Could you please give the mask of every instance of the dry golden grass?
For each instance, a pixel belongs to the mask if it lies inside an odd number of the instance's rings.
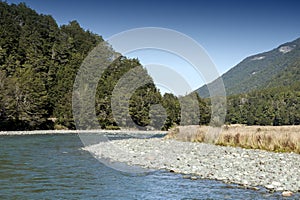
[[[281,152],[291,152],[300,153],[300,126],[255,126],[233,125],[224,125],[220,133],[216,135],[212,135],[213,132],[208,130],[212,127],[204,126],[179,126],[174,128],[170,130],[166,138],[171,138],[176,139],[182,141],[201,142],[205,142],[212,143],[217,145],[230,146],[236,146],[244,148],[261,149],[270,151]]]

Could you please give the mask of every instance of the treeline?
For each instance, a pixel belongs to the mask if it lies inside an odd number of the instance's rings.
[[[227,111],[225,120],[225,124],[243,124],[251,126],[252,125],[269,125],[273,126],[290,125],[300,125],[300,81],[296,81],[291,85],[268,88],[261,90],[255,90],[249,93],[229,96],[227,98]],[[180,124],[180,117],[175,117],[180,115],[179,105],[176,97],[169,94],[164,94],[164,103],[168,102],[168,107],[171,108],[167,122],[172,122],[165,127],[169,127],[175,124]],[[199,97],[199,103],[200,114],[199,125],[207,125],[209,124],[218,126],[219,124],[215,122],[210,123],[211,117],[211,103],[209,98],[203,99]],[[172,96],[172,101],[168,100]],[[298,69],[300,69],[300,65],[298,65]]]
[[[300,125],[300,81],[294,81],[292,85],[273,87],[260,90],[255,90],[245,94],[233,95],[227,97],[227,111],[225,120],[225,124],[234,124],[257,125],[269,125],[273,126],[290,125]],[[165,127],[169,127],[175,124],[180,124],[180,117],[174,117],[176,116],[180,116],[180,106],[178,103],[177,98],[169,94],[164,94],[164,103],[168,102],[168,107],[173,109],[169,109],[169,116],[167,122],[172,122]],[[215,122],[210,123],[211,117],[211,103],[209,98],[201,99],[203,98],[198,97],[199,101],[200,116],[199,123],[201,125],[205,125],[209,124],[218,126],[219,124]],[[300,67],[300,63],[297,65],[299,75]],[[168,99],[172,97],[172,102]],[[292,83],[288,79],[287,82]],[[178,113],[175,115],[171,113],[173,113]],[[296,66],[293,65],[294,69]]]
[[[300,83],[299,81],[290,86],[284,86],[271,88],[267,88],[262,90],[253,91],[247,94],[243,94],[234,96],[230,96],[227,101],[227,111],[226,122],[230,124],[235,124],[260,125],[272,125],[276,126],[281,125],[300,125]]]

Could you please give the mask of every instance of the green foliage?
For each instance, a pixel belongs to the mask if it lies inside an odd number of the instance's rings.
[[[300,83],[299,81],[290,86],[284,86],[253,91],[247,94],[236,95],[228,97],[228,107],[226,121],[228,123],[234,124],[236,123],[240,124],[255,125],[300,125]]]
[[[156,88],[151,78],[143,67],[141,67],[139,61],[136,59],[127,59],[121,56],[113,62],[103,73],[98,84],[96,96],[96,114],[98,117],[99,122],[102,128],[106,128],[116,126],[120,126],[123,128],[138,128],[133,125],[135,124],[144,128],[150,124],[150,109],[151,105],[159,104],[161,101],[161,96],[159,92]],[[148,80],[147,84],[140,83],[141,87],[134,88],[138,85],[140,79]],[[114,117],[112,110],[112,105],[114,107],[116,114]],[[114,95],[114,100],[112,103],[112,95]]]
[[[1,125],[4,126],[3,129],[7,129],[7,126],[12,125],[8,128],[15,130],[22,129],[31,129],[35,127],[45,128],[45,124],[46,120],[49,115],[48,105],[49,101],[46,89],[44,84],[38,76],[31,71],[33,70],[29,68],[27,69],[22,69],[12,77],[4,77],[2,74],[2,82],[3,84],[0,89],[1,93],[1,115],[2,121]]]
[[[165,122],[164,129],[165,130],[166,130],[170,127],[172,127],[175,125],[179,125],[180,123],[180,103],[177,97],[172,94],[168,93],[165,93],[162,100],[162,104],[165,109],[167,114],[167,118]]]
[[[0,97],[0,130],[34,129],[64,127],[71,129],[75,128],[72,110],[72,95],[74,82],[79,68],[86,57],[103,39],[99,36],[81,28],[78,22],[72,20],[69,24],[59,27],[51,16],[38,14],[23,3],[17,5],[0,2]],[[95,101],[97,118],[102,128],[119,129],[113,115],[111,107],[111,96],[120,78],[133,69],[137,72],[141,72],[144,78],[148,77],[148,83],[144,86],[137,88],[135,92],[127,95],[128,103],[124,109],[129,109],[129,117],[137,124],[143,127],[148,126],[159,128],[159,122],[150,122],[150,116],[160,114],[153,106],[160,103],[162,98],[145,69],[141,67],[138,59],[130,59],[120,56],[103,72],[97,87]],[[113,49],[106,49],[102,52],[95,52],[103,56],[112,54]],[[97,79],[97,73],[88,79]],[[89,128],[87,123],[85,128]]]
[[[162,100],[162,104],[166,111],[167,117],[163,129],[167,130],[171,127],[178,125],[195,125],[199,124],[201,125],[205,125],[209,124],[211,115],[210,106],[210,99],[204,99],[200,98],[198,94],[195,92],[185,96],[177,97],[172,94],[167,93],[163,96]]]

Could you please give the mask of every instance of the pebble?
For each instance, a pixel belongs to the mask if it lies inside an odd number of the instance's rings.
[[[106,158],[112,161],[124,162],[130,165],[133,163],[144,168],[150,168],[154,169],[167,170],[171,172],[185,174],[186,178],[195,179],[201,178],[219,180],[225,182],[234,183],[248,187],[253,187],[262,186],[271,191],[283,191],[282,196],[290,195],[300,190],[300,155],[293,153],[281,153],[269,152],[261,150],[256,150],[219,146],[202,143],[181,142],[174,140],[169,140],[157,138],[149,139],[133,139],[115,140],[108,142],[114,145],[107,145],[108,143],[104,142],[94,145],[85,147],[82,149],[89,151],[96,157]],[[110,148],[114,146],[119,148]]]
[[[182,178],[186,179],[190,179],[192,177],[188,175],[183,175]]]
[[[290,191],[284,191],[283,193],[282,191],[282,196],[286,197],[290,197],[294,194]]]
[[[273,181],[271,184],[276,187],[282,186],[281,185],[281,183],[279,182]]]
[[[265,185],[266,188],[270,190],[273,190],[275,187],[271,184],[267,184],[269,185]]]

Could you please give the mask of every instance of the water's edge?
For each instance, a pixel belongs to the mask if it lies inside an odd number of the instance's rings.
[[[102,134],[106,133],[115,135],[120,134],[145,134],[153,135],[154,134],[167,134],[167,131],[150,131],[130,130],[110,130],[99,129],[95,130],[43,130],[23,131],[0,131],[0,136],[11,135],[42,135],[61,134],[76,134],[95,133]]]

